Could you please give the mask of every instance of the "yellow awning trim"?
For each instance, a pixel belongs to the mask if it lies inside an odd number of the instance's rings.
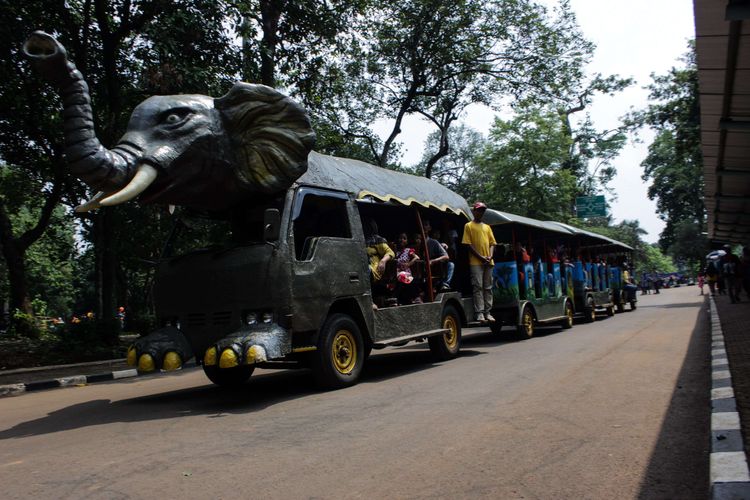
[[[415,204],[427,208],[434,208],[443,211],[448,211],[469,218],[467,214],[463,211],[452,207],[446,204],[440,205],[427,201],[421,201],[411,197],[404,199],[390,194],[382,195],[365,190],[359,192],[357,199],[359,200],[363,200],[368,197],[371,197],[384,202],[395,201],[403,205],[408,206]]]

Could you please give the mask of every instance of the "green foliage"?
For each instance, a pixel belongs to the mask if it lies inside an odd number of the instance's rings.
[[[454,190],[465,193],[468,199],[475,199],[476,194],[472,192],[474,185],[474,179],[469,183],[469,177],[476,168],[480,156],[487,145],[487,140],[481,133],[463,124],[459,124],[450,128],[448,135],[448,141],[450,145],[450,153],[434,163],[431,178],[436,181]],[[437,154],[443,134],[439,131],[434,131],[426,138],[422,160],[409,171],[417,175],[425,175],[428,162]]]
[[[9,336],[17,336],[19,337],[35,339],[40,337],[40,329],[36,322],[35,318],[32,314],[25,313],[19,310],[15,310],[11,316],[11,325],[8,332]]]
[[[639,265],[638,269],[644,272],[650,272],[655,271],[661,273],[666,273],[675,272],[678,270],[671,257],[663,253],[657,244],[652,245],[646,245],[644,248],[644,261]]]
[[[703,224],[698,223],[690,220],[683,220],[674,225],[674,233],[673,242],[668,249],[668,254],[683,268],[689,271],[693,274],[697,274],[703,264],[705,256],[709,251],[709,242],[707,237],[703,230]]]
[[[391,129],[375,161],[383,167],[387,164],[389,153],[401,131],[402,119],[408,115],[420,115],[440,132],[439,148],[424,164],[425,176],[431,177],[433,164],[450,152],[449,130],[468,105],[474,103],[497,104],[504,98],[529,98],[533,96],[565,95],[581,78],[582,67],[594,48],[581,35],[566,1],[552,12],[531,0],[466,0],[448,3],[436,0],[411,0],[403,2],[378,2],[364,19],[362,51],[366,61],[364,81],[372,83],[371,106],[380,111],[379,116],[390,119]]]
[[[631,115],[633,123],[642,126],[648,126],[656,131],[656,137],[649,147],[648,157],[641,164],[644,169],[643,179],[652,181],[648,191],[649,199],[656,199],[658,216],[667,223],[660,237],[660,247],[666,251],[675,243],[677,227],[684,222],[702,227],[705,223],[705,209],[703,201],[703,170],[700,135],[700,119],[698,95],[698,78],[694,47],[691,42],[690,51],[683,59],[684,68],[672,68],[667,75],[652,75],[653,83],[649,86],[651,103],[647,109]],[[679,259],[690,259],[689,254],[674,254]],[[674,251],[680,251],[684,246],[678,245]]]
[[[89,84],[98,136],[105,146],[111,146],[123,133],[132,107],[153,93],[188,92],[221,95],[241,69],[240,47],[234,44],[228,16],[235,11],[229,2],[201,0],[146,0],[134,3],[126,0],[50,2],[32,0],[22,4],[2,3],[0,10],[4,22],[0,27],[0,48],[4,56],[0,65],[0,156],[5,162],[0,180],[0,242],[15,253],[5,259],[17,258],[9,267],[20,271],[25,280],[2,281],[0,289],[18,303],[28,303],[33,297],[43,300],[54,314],[70,315],[72,287],[80,284],[78,307],[97,310],[103,317],[114,312],[113,302],[125,303],[132,291],[138,298],[149,296],[144,291],[148,275],[139,259],[153,260],[158,254],[165,234],[154,211],[142,211],[133,204],[82,216],[76,221],[60,209],[51,210],[60,198],[70,208],[91,195],[82,184],[64,174],[60,97],[32,71],[20,50],[25,38],[36,28],[56,34]],[[88,270],[74,269],[74,246],[72,236],[76,223],[92,253]],[[115,238],[115,233],[126,226],[134,238]],[[152,307],[143,300],[138,306],[149,312]],[[90,281],[77,280],[84,273]],[[128,280],[136,282],[131,290]]]
[[[477,191],[470,199],[482,199],[491,206],[500,207],[506,211],[543,220],[554,220],[567,221],[570,217],[573,200],[577,191],[575,177],[561,166],[567,151],[567,139],[562,131],[561,123],[557,114],[538,110],[531,110],[508,121],[496,119],[491,131],[487,146],[477,161],[477,166],[467,178]]]

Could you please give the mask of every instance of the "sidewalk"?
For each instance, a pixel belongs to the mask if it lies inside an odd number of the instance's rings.
[[[711,470],[713,499],[735,498],[750,498],[750,478],[747,471],[747,455],[750,442],[750,301],[745,295],[740,303],[732,304],[727,295],[717,295],[708,301],[712,311],[712,437]]]
[[[743,296],[744,301],[733,305],[727,295],[717,295],[714,297],[724,337],[725,347],[727,353],[737,406],[741,419],[742,433],[745,445],[745,451],[747,454],[750,435],[750,300]]]
[[[0,385],[25,384],[56,379],[66,377],[72,377],[82,375],[96,375],[110,373],[116,371],[126,370],[130,368],[127,364],[125,358],[104,361],[52,366],[46,366],[31,368],[25,368],[10,370],[0,370]]]

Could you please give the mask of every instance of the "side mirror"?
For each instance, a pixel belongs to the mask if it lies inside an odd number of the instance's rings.
[[[264,211],[264,228],[263,237],[265,242],[270,242],[278,240],[280,232],[281,217],[278,209],[269,208]]]

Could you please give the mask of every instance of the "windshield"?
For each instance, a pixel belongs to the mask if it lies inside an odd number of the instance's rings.
[[[226,248],[263,243],[264,223],[264,215],[267,208],[275,208],[281,211],[283,207],[283,198],[277,198],[240,206],[227,211],[219,212],[202,212],[185,209],[176,214],[173,228],[165,245],[162,257],[166,258],[193,252]]]

